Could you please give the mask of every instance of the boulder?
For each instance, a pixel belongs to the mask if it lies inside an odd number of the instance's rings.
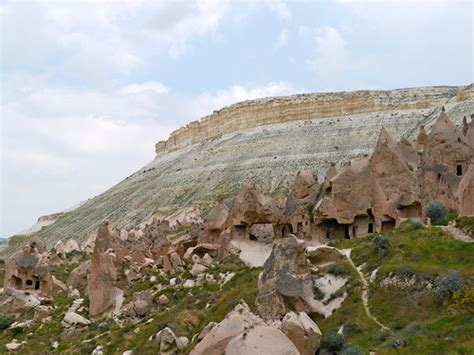
[[[286,313],[291,310],[305,311],[308,313],[313,311],[312,302],[314,300],[313,283],[309,268],[306,262],[304,242],[297,239],[293,234],[274,245],[271,255],[266,261],[264,265],[264,269],[259,279],[259,292],[256,299],[256,303],[259,315],[266,321],[270,321],[281,320]]]
[[[56,294],[60,292],[67,292],[68,288],[63,282],[59,280],[54,276],[52,276],[53,284],[53,292]]]
[[[190,272],[193,276],[196,276],[202,274],[207,271],[208,268],[205,266],[201,264],[194,264],[191,269]]]
[[[33,318],[35,322],[39,323],[41,322],[48,317],[51,309],[47,306],[37,306],[35,309],[34,318]]]
[[[13,341],[9,343],[8,342],[5,346],[8,351],[14,351],[20,349],[23,344],[23,342],[18,342],[17,339],[13,339]]]
[[[264,325],[257,325],[230,340],[225,349],[225,355],[246,355],[250,354],[269,355],[273,355],[277,354],[282,355],[299,355],[300,353],[293,343],[278,329]]]
[[[211,266],[213,262],[213,259],[207,252],[203,257],[201,261],[201,265],[202,264],[207,267],[209,267]]]
[[[79,245],[75,239],[70,239],[65,243],[61,242],[63,241],[58,241],[54,247],[54,250],[55,248],[57,254],[64,254],[62,255],[68,254],[75,251],[80,251],[80,249]]]
[[[167,296],[163,294],[161,295],[160,295],[158,300],[160,305],[162,306],[166,306],[169,302],[169,300]]]
[[[5,294],[0,300],[0,313],[8,314],[12,314],[23,313],[40,305],[41,301],[41,297],[34,293],[12,289],[8,288],[10,289],[5,289]]]
[[[88,275],[90,271],[91,265],[91,261],[90,259],[83,262],[77,267],[71,271],[67,280],[66,284],[74,288],[87,285],[87,281]]]
[[[299,351],[301,355],[314,355],[319,348],[321,343],[322,334],[319,328],[307,314],[303,312],[298,313],[290,312],[285,315],[282,321],[280,329],[293,343]]]
[[[190,354],[193,355],[219,355],[223,354],[230,340],[251,328],[258,325],[264,325],[264,321],[251,312],[248,306],[244,303],[236,306],[219,324],[215,325],[205,334],[200,342],[193,349]]]
[[[164,355],[173,355],[178,354],[179,350],[183,349],[188,345],[189,341],[186,337],[180,337],[178,338],[170,328],[166,327],[158,332],[155,336],[150,339],[158,343],[158,353]]]
[[[180,257],[177,252],[174,252],[170,254],[169,257],[172,267],[174,270],[178,270],[182,269],[183,265],[182,261]]]
[[[134,293],[133,298],[133,308],[137,316],[142,317],[146,316],[150,311],[153,305],[153,296],[150,290],[141,292],[137,293]]]
[[[90,324],[90,321],[82,316],[74,312],[67,312],[63,319],[65,323],[69,324],[74,326],[81,325],[85,326]]]

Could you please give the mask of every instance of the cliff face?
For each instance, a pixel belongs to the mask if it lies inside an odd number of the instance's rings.
[[[363,91],[332,93],[305,94],[282,97],[276,97],[240,102],[217,111],[199,121],[194,121],[172,133],[168,140],[158,142],[155,147],[156,154],[167,153],[194,144],[226,134],[266,125],[302,120],[309,120],[376,112],[382,112],[392,110],[427,109],[443,105],[449,100],[459,95],[458,99],[465,99],[470,90],[462,90],[458,87],[436,87],[416,88],[382,91]]]
[[[317,174],[321,183],[327,168],[334,162],[338,169],[350,161],[372,152],[382,125],[397,140],[403,135],[413,141],[418,133],[420,125],[425,125],[428,132],[444,105],[449,118],[460,126],[464,117],[474,113],[474,91],[471,85],[467,87],[437,87],[388,91],[343,93],[339,94],[313,94],[248,101],[227,107],[200,121],[192,123],[172,134],[168,142],[158,144],[159,153],[153,161],[120,183],[69,212],[36,234],[50,247],[58,240],[73,238],[81,242],[106,219],[114,226],[131,228],[157,213],[168,214],[187,206],[193,206],[205,211],[221,199],[231,199],[240,189],[243,182],[255,182],[260,184],[265,192],[277,197],[285,196],[299,170],[307,170]]]

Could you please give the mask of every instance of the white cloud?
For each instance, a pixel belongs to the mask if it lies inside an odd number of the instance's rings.
[[[167,54],[173,57],[179,57],[189,53],[194,39],[215,35],[230,6],[229,1],[205,0],[195,0],[172,2],[166,0],[148,1],[91,1],[75,2],[71,1],[55,2],[50,1],[8,2],[2,9],[2,47],[4,64],[12,68],[44,69],[78,79],[100,83],[112,77],[124,77],[139,70],[145,64],[144,59],[151,54],[155,56]],[[52,63],[58,63],[55,68]]]
[[[291,20],[292,16],[292,14],[290,10],[287,5],[287,2],[283,0],[267,0],[263,2],[266,3],[272,11],[276,13],[281,19],[287,21]]]
[[[288,31],[286,30],[282,30],[279,35],[276,42],[275,47],[277,48],[281,48],[287,45],[288,43]]]
[[[347,42],[337,28],[326,26],[328,27],[313,29],[305,29],[299,32],[302,36],[306,36],[312,33],[314,46],[313,53],[307,61],[309,68],[313,72],[321,87],[320,91],[355,90],[362,89],[377,89],[372,83],[375,77],[376,79],[380,72],[380,59],[370,53],[362,55],[357,55],[352,52]]]
[[[6,84],[5,101],[1,108],[2,122],[2,220],[3,233],[10,234],[30,224],[41,214],[50,213],[64,209],[105,190],[121,180],[153,159],[155,142],[168,138],[170,132],[191,121],[237,101],[267,96],[289,94],[299,91],[286,82],[278,82],[261,85],[234,85],[227,89],[194,96],[184,96],[175,93],[160,82],[154,81],[132,83],[107,89],[92,89],[66,88],[52,84],[46,77],[21,75],[10,75],[2,78]]]
[[[143,83],[126,85],[121,87],[118,92],[122,94],[137,94],[149,91],[159,94],[165,93],[169,91],[169,88],[168,88],[163,84],[159,82],[153,81],[149,81]]]
[[[193,103],[194,111],[199,114],[199,117],[210,114],[214,111],[228,105],[241,101],[266,97],[273,96],[277,96],[295,94],[302,91],[295,88],[290,84],[285,82],[273,82],[263,85],[247,85],[249,86],[236,85],[224,90],[220,90],[215,93],[204,93],[195,98]]]
[[[347,44],[338,31],[332,27],[326,27],[317,30],[315,36],[315,52],[308,62],[311,68],[319,79],[325,81],[336,81],[345,77],[350,63],[350,54],[347,48]]]

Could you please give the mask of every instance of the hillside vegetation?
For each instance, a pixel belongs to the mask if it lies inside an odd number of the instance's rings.
[[[352,248],[351,257],[357,265],[363,265],[363,272],[370,277],[376,269],[376,276],[369,289],[369,305],[372,313],[377,319],[390,328],[392,332],[374,332],[374,325],[360,319],[366,319],[360,308],[346,302],[333,317],[319,323],[324,331],[333,331],[342,324],[335,321],[339,314],[342,323],[354,328],[348,335],[349,340],[367,350],[377,350],[377,353],[386,354],[403,352],[407,353],[440,354],[472,354],[474,350],[474,299],[471,292],[474,287],[474,243],[467,243],[455,240],[449,235],[437,227],[427,228],[414,225],[384,234],[389,240],[390,246],[386,255],[380,255],[373,245],[373,235],[353,240],[342,240],[335,243],[338,248]],[[465,290],[455,293],[455,303],[452,296],[440,300],[434,287],[437,279],[453,270],[458,271],[465,284]],[[401,349],[393,349],[394,342],[402,342],[405,346]]]
[[[474,350],[474,299],[472,291],[474,283],[474,244],[455,240],[448,234],[436,227],[428,228],[413,225],[383,234],[389,239],[388,248],[382,254],[374,245],[374,235],[351,240],[340,240],[333,243],[339,249],[352,249],[351,258],[357,266],[361,266],[367,280],[372,279],[369,288],[369,306],[373,315],[391,331],[384,330],[366,315],[361,298],[362,284],[358,275],[346,259],[320,269],[317,273],[329,273],[345,277],[349,279],[341,292],[347,292],[348,296],[341,307],[328,318],[313,317],[326,337],[343,327],[346,346],[358,347],[365,353],[375,350],[377,354],[472,354]],[[212,269],[214,273],[229,271],[236,275],[224,285],[210,284],[188,288],[167,286],[154,294],[156,300],[164,293],[171,302],[165,307],[160,306],[136,324],[126,323],[119,325],[109,318],[96,321],[86,328],[69,331],[63,329],[61,321],[73,300],[62,293],[54,299],[53,321],[30,329],[10,328],[0,333],[0,349],[5,349],[5,344],[15,339],[28,342],[21,350],[23,354],[54,353],[78,353],[89,354],[99,345],[103,346],[105,354],[116,354],[131,349],[141,354],[153,354],[157,345],[147,339],[168,325],[178,336],[187,336],[191,341],[185,353],[198,343],[196,335],[211,321],[221,321],[230,310],[242,299],[254,309],[258,277],[262,269],[245,267],[237,258],[231,258]],[[445,275],[451,270],[458,271],[464,282],[465,290],[440,300],[434,287],[439,276]],[[188,271],[168,275],[155,272],[158,282],[142,281],[125,290],[125,298],[129,299],[134,292],[154,288],[157,283],[168,286],[170,278],[186,278]],[[51,271],[64,282],[69,268],[59,267]],[[52,346],[52,341],[58,341],[59,347],[55,350]],[[23,319],[31,318],[33,314],[24,314]],[[0,267],[0,280],[4,271]]]

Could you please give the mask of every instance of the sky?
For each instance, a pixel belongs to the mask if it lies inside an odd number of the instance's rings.
[[[311,1],[258,0],[252,1],[179,0],[89,1],[15,1],[1,0],[0,4],[1,48],[0,98],[1,186],[0,236],[9,236],[34,223],[38,216],[61,211],[108,189],[153,159],[155,142],[165,139],[174,129],[232,103],[252,98],[308,92],[395,88],[437,85],[463,85],[473,82],[473,1],[359,1],[355,0]]]

